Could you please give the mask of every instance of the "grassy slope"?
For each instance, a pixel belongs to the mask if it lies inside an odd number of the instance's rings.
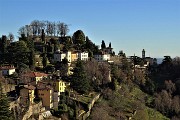
[[[160,113],[154,109],[145,106],[145,98],[151,101],[151,97],[146,94],[140,90],[140,89],[135,86],[130,86],[132,87],[125,85],[121,85],[121,87],[119,90],[115,91],[106,91],[106,93],[105,98],[103,98],[97,103],[93,109],[92,113],[89,119],[99,119],[97,113],[102,114],[103,114],[104,118],[99,118],[102,119],[119,119],[119,118],[123,119],[127,119],[128,117],[132,117],[132,120],[170,120],[164,116]]]

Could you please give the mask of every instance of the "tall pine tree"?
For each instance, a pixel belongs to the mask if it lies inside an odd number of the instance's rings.
[[[106,44],[105,44],[104,40],[102,40],[101,49],[105,49],[106,48]]]
[[[76,65],[76,66],[73,70],[73,75],[70,77],[72,78],[71,81],[71,87],[75,90],[80,93],[88,93],[90,90],[90,83],[88,79],[87,80],[87,75],[84,69],[82,61],[78,59]]]
[[[0,120],[13,120],[13,116],[10,110],[9,109],[9,102],[6,96],[2,91],[2,85],[0,82]]]

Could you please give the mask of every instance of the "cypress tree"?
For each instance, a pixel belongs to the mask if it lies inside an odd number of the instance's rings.
[[[46,68],[47,64],[47,56],[45,52],[43,55],[42,64],[43,62],[43,68]]]
[[[9,102],[5,94],[3,93],[2,92],[2,86],[0,82],[0,120],[13,120],[13,116],[10,110],[9,109]]]
[[[41,38],[43,43],[44,42],[46,44],[45,36],[44,29],[42,29],[42,33]]]
[[[4,34],[2,37],[2,53],[7,53],[7,38]]]
[[[111,41],[109,44],[109,48],[111,48]]]
[[[29,65],[32,71],[33,69],[34,71],[35,65],[35,53],[33,49],[30,53],[30,59],[29,57],[30,61],[29,59],[30,64]]]
[[[104,40],[102,40],[101,49],[105,49],[106,48],[106,44],[105,44]]]

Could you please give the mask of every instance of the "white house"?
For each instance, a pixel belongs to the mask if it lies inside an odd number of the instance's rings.
[[[61,50],[59,50],[55,52],[54,55],[54,60],[55,62],[59,62],[63,60],[66,56],[66,54],[61,52],[59,51]]]
[[[69,51],[66,53],[66,57],[69,63],[70,62],[71,64],[71,51]]]
[[[88,60],[88,52],[79,52],[78,55],[78,59],[86,61]]]
[[[63,60],[64,58],[68,58],[67,59],[70,64],[72,61],[76,61],[78,59],[86,61],[88,60],[88,52],[81,52],[73,53],[70,51],[69,51],[65,53],[63,53],[58,50],[58,52],[57,50],[54,54],[54,60],[55,62],[59,61],[59,62]]]
[[[95,60],[99,61],[97,62],[109,61],[110,59],[110,54],[106,54],[98,53],[100,54],[95,54],[94,56]]]
[[[2,75],[13,75],[11,74],[15,73],[15,67],[11,65],[9,66],[1,66],[0,69],[2,71]]]

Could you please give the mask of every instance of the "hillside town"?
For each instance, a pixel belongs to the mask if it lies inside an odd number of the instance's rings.
[[[0,120],[180,120],[180,49],[179,45],[180,43],[180,0],[79,0],[0,0]]]
[[[99,119],[98,111],[102,114],[101,119],[120,118],[123,120],[137,118],[139,114],[143,115],[142,110],[145,109],[158,115],[159,116],[154,116],[148,114],[149,117],[157,119],[161,118],[168,119],[157,111],[151,108],[153,105],[161,104],[156,102],[149,96],[156,91],[155,85],[151,80],[151,75],[157,73],[162,72],[169,63],[171,59],[170,56],[165,56],[162,65],[158,65],[156,58],[147,57],[145,49],[142,49],[141,57],[135,55],[127,56],[122,50],[116,55],[110,42],[107,46],[104,40],[102,40],[100,47],[94,43],[84,34],[82,30],[78,30],[71,36],[67,36],[68,26],[62,22],[62,27],[56,35],[46,29],[35,29],[36,27],[29,28],[26,26],[20,29],[20,33],[19,40],[14,41],[14,36],[11,34],[7,36],[3,35],[0,39],[0,64],[1,96],[2,101],[3,103],[5,98],[8,102],[2,104],[7,104],[8,108],[6,114],[1,118],[5,120],[8,115],[10,119],[19,120],[46,120],[50,119],[57,120],[61,119],[64,120],[73,119],[77,120],[94,119]],[[36,23],[38,21],[34,21],[30,24]],[[158,107],[156,109],[160,111]]]
[[[105,64],[109,66],[111,64],[118,63],[120,66],[121,60],[125,57],[123,52],[116,56],[110,42],[107,48],[104,41],[102,41],[101,50],[87,38],[81,30],[76,31],[73,37],[65,36],[61,37],[51,36],[53,37],[47,36],[42,28],[41,35],[34,36],[22,33],[18,41],[12,42],[13,36],[9,38],[3,35],[1,39],[1,65],[0,69],[1,73],[1,80],[4,81],[2,85],[2,92],[8,94],[8,98],[10,99],[10,108],[14,115],[16,119],[21,119],[25,120],[31,118],[29,117],[35,116],[39,119],[47,118],[53,115],[57,116],[59,113],[59,116],[62,112],[57,113],[60,109],[64,110],[66,106],[59,106],[64,104],[63,102],[64,96],[68,96],[69,101],[79,104],[84,107],[84,100],[79,100],[90,96],[90,101],[85,104],[86,107],[90,105],[92,106],[88,108],[89,112],[93,106],[93,105],[96,100],[101,94],[100,89],[95,91],[87,92],[84,91],[79,93],[71,87],[72,80],[73,70],[76,66],[77,62],[82,61],[86,62],[89,61],[95,61],[96,65],[101,64]],[[81,119],[86,119],[89,115],[86,108],[80,108],[73,113],[72,118]],[[156,64],[153,58],[145,58],[145,52],[143,48],[142,59],[147,62],[141,66],[139,65],[133,64],[134,67],[146,69],[149,64]],[[105,77],[106,81],[102,84],[112,83],[111,74],[110,68],[109,70],[101,71],[107,73]],[[136,63],[132,61],[138,56],[132,56],[127,60],[131,63]],[[96,79],[96,74],[90,79]]]

